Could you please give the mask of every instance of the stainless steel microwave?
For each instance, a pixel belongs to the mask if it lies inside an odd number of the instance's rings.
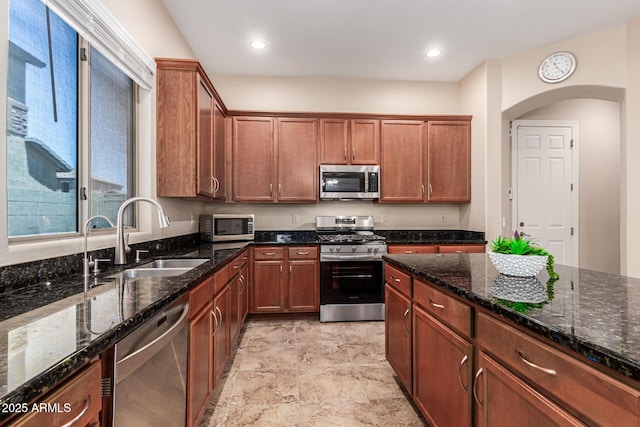
[[[321,165],[319,181],[320,183],[320,199],[375,199],[380,197],[380,166],[364,165]]]
[[[201,241],[210,242],[248,240],[254,240],[254,214],[207,214],[199,216],[199,232]]]

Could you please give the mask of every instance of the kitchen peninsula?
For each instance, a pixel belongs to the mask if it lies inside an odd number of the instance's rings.
[[[522,279],[499,275],[486,254],[384,255],[386,263],[388,359],[427,420],[434,423],[451,422],[450,412],[443,409],[445,396],[449,409],[454,401],[460,403],[456,421],[470,425],[472,418],[479,425],[524,425],[541,425],[552,421],[561,425],[595,424],[600,425],[637,425],[639,418],[640,386],[640,280],[582,269],[555,265],[560,277],[555,283],[547,283],[548,276],[545,271],[526,285]],[[435,385],[448,391],[443,397],[429,392]],[[407,340],[402,340],[403,331],[409,331]]]

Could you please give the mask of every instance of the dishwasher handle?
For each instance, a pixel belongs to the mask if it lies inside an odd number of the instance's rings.
[[[150,359],[156,354],[180,332],[182,326],[186,325],[187,316],[189,311],[189,303],[184,304],[174,308],[165,314],[166,315],[174,311],[183,310],[177,321],[166,330],[163,334],[147,344],[137,349],[116,363],[116,383],[120,382]]]

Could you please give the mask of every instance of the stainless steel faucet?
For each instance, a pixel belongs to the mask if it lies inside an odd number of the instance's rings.
[[[138,201],[144,201],[150,203],[155,206],[158,212],[158,219],[161,228],[167,228],[170,224],[170,220],[164,213],[162,206],[155,199],[144,197],[133,197],[123,202],[118,211],[117,217],[115,251],[115,255],[114,264],[118,265],[127,264],[127,258],[126,254],[131,250],[125,241],[123,218],[123,214],[127,206]]]
[[[97,215],[89,218],[84,224],[84,247],[83,268],[83,272],[85,277],[89,275],[89,271],[90,267],[94,265],[95,261],[88,257],[88,246],[87,239],[89,232],[89,226],[92,221],[99,218],[106,220],[111,227],[115,227],[113,223],[105,216],[101,215]],[[96,272],[98,271],[96,267]]]

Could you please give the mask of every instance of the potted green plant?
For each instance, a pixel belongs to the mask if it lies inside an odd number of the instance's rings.
[[[527,239],[520,233],[516,230],[512,238],[506,238],[502,236],[498,236],[491,242],[489,257],[496,268],[500,273],[511,276],[525,277],[536,276],[545,265],[551,281],[557,280],[558,276],[554,269],[554,258],[551,254],[530,239]]]

